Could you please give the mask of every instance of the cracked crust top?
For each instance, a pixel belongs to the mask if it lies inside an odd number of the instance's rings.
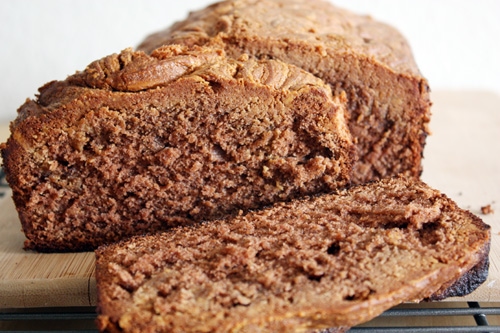
[[[397,72],[420,75],[407,41],[397,30],[368,16],[359,15],[337,7],[326,1],[322,0],[232,0],[219,2],[204,9],[192,12],[186,20],[181,21],[162,31],[153,34],[140,44],[139,49],[149,52],[165,44],[204,44],[211,39],[218,36],[223,39],[238,36],[259,36],[264,39],[300,41],[305,45],[311,45],[321,52],[328,48],[340,53],[354,53],[364,57],[371,57]]]

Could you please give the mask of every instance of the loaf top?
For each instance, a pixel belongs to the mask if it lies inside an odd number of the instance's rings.
[[[372,58],[397,72],[420,75],[409,45],[404,37],[395,29],[368,16],[359,15],[337,7],[324,0],[230,0],[220,2],[198,11],[192,12],[187,19],[179,22],[164,30],[150,35],[138,48],[150,52],[164,44],[205,44],[215,37],[223,39],[227,43],[240,43],[242,48],[258,47],[253,45],[253,36],[263,39],[280,41],[285,45],[289,42],[299,42],[321,54],[333,49],[336,53],[354,53],[361,57]]]
[[[262,211],[256,211],[224,221],[218,221],[197,226],[175,229],[163,234],[136,238],[97,250],[97,274],[100,328],[120,328],[124,331],[154,329],[166,332],[299,332],[337,326],[351,326],[367,320],[400,302],[421,300],[467,271],[487,255],[490,239],[488,226],[475,216],[458,208],[451,200],[421,182],[410,179],[396,178],[356,187],[333,194],[278,204]]]
[[[224,51],[216,48],[174,45],[169,45],[157,48],[148,55],[141,51],[124,50],[121,54],[115,54],[94,62],[88,66],[86,70],[69,78],[69,83],[108,90],[132,92],[154,88],[165,85],[182,76],[192,75],[207,76],[215,76],[227,79],[239,79],[262,85],[266,85],[273,89],[286,90],[297,90],[305,86],[312,85],[321,86],[328,89],[323,81],[296,67],[276,60],[262,61],[251,59],[248,55],[235,59],[226,58]]]
[[[158,48],[149,54],[127,48],[118,54],[113,54],[93,62],[84,70],[73,75],[62,81],[51,81],[40,88],[36,100],[29,100],[20,107],[17,118],[11,123],[12,138],[29,151],[33,151],[33,146],[46,144],[40,139],[38,131],[65,131],[69,125],[85,113],[106,105],[111,108],[127,112],[136,104],[144,105],[146,97],[144,93],[165,86],[182,77],[189,77],[207,84],[211,80],[237,80],[269,87],[269,89],[291,92],[313,86],[324,94],[326,98],[333,99],[330,87],[320,79],[297,67],[277,60],[257,60],[244,55],[237,59],[228,58],[222,49],[201,46],[169,45]],[[345,127],[344,137],[350,136]],[[54,127],[54,121],[59,123],[58,128]],[[46,135],[57,135],[53,132]],[[181,91],[183,86],[177,86]],[[137,102],[130,101],[135,98]],[[51,122],[50,126],[44,126]]]

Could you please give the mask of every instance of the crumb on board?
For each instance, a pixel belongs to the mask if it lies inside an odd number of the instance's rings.
[[[487,215],[489,214],[493,214],[494,212],[494,211],[489,203],[488,205],[482,206],[481,209],[482,214]]]

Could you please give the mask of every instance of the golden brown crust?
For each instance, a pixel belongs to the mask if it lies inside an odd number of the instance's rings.
[[[418,301],[429,297],[450,281],[455,280],[480,261],[490,241],[489,227],[476,217],[460,209],[448,198],[420,182],[405,178],[384,180],[332,194],[285,203],[225,220],[172,230],[167,233],[141,237],[97,250],[98,320],[102,328],[108,325],[122,331],[193,332],[245,332],[253,329],[260,332],[292,331],[301,332],[338,326],[352,326],[368,320],[395,305],[405,301]]]
[[[246,57],[237,60],[226,57],[224,51],[205,47],[166,46],[150,54],[126,50],[93,63],[86,70],[63,81],[52,82],[41,88],[38,100],[26,102],[19,110],[20,117],[12,124],[12,134],[2,152],[7,176],[27,239],[26,247],[43,251],[91,249],[101,244],[130,236],[236,213],[240,209],[250,209],[299,196],[332,190],[349,183],[353,152],[350,134],[346,126],[343,96],[332,97],[330,88],[319,79],[297,67],[274,60],[262,60]]]
[[[401,173],[417,177],[421,174],[421,160],[430,114],[429,88],[426,80],[420,75],[407,42],[398,31],[369,17],[357,15],[336,7],[325,1],[317,0],[294,0],[290,1],[270,0],[235,0],[221,2],[190,14],[188,18],[177,23],[165,30],[151,35],[138,48],[149,52],[164,44],[207,45],[218,45],[235,57],[247,53],[263,58],[279,59],[302,68],[326,81],[336,93],[342,91],[347,94],[350,116],[349,126],[356,145],[358,158],[354,166],[353,182],[360,183]]]

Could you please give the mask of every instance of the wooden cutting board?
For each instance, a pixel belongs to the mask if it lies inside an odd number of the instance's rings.
[[[433,115],[431,125],[432,136],[428,138],[425,154],[423,180],[445,193],[462,207],[468,209],[492,226],[491,262],[488,280],[477,290],[468,297],[448,300],[462,301],[500,302],[500,118],[500,96],[484,92],[439,92],[433,94]],[[96,296],[94,272],[95,264],[93,252],[57,254],[43,254],[22,250],[24,237],[20,229],[20,224],[6,184],[1,184],[0,191],[5,194],[0,198],[0,308],[48,307],[71,306],[95,306]],[[0,141],[4,141],[8,134],[7,125],[0,125]],[[487,215],[481,214],[481,207],[488,205],[496,212]]]

